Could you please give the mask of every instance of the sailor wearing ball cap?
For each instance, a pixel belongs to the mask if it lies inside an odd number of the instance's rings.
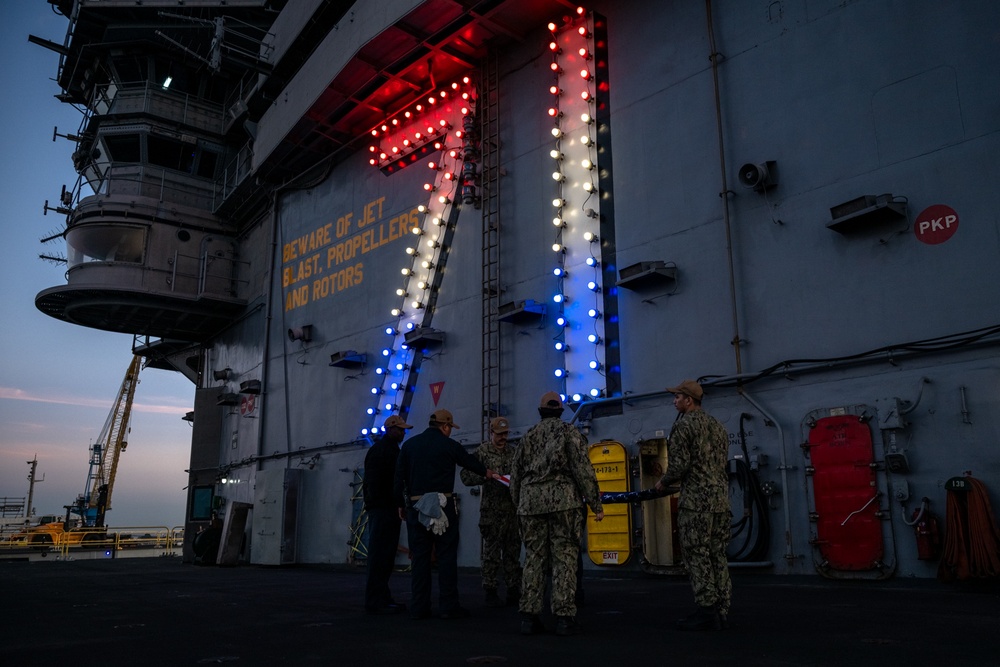
[[[398,549],[401,522],[393,492],[394,475],[400,444],[404,439],[406,430],[413,428],[397,415],[392,415],[384,423],[384,433],[366,453],[363,494],[368,520],[369,538],[365,603],[366,611],[372,614],[393,613],[404,610],[406,605],[395,603],[388,585]]]
[[[433,549],[437,558],[441,617],[447,619],[467,617],[469,613],[460,606],[457,582],[457,552],[459,537],[459,526],[453,491],[457,466],[470,469],[478,474],[491,478],[496,475],[449,436],[457,426],[450,411],[440,408],[430,416],[428,429],[404,442],[396,466],[394,488],[400,515],[407,523],[409,548],[412,561],[411,587],[411,617],[418,619],[429,618],[431,603],[431,555]],[[434,505],[442,499],[443,516],[433,529],[420,520],[421,515],[416,506]]]
[[[514,455],[510,490],[520,518],[526,556],[519,610],[522,615],[521,634],[534,634],[542,629],[540,618],[547,574],[552,575],[551,610],[557,616],[556,633],[560,635],[577,634],[575,591],[581,530],[580,503],[583,497],[601,522],[604,516],[595,472],[587,456],[587,441],[578,430],[560,418],[564,409],[560,395],[554,392],[545,392],[539,401],[539,414],[542,419],[525,434]]]
[[[665,389],[676,396],[681,395],[689,397],[700,405],[704,395],[703,389],[700,384],[693,380],[688,379],[683,381],[675,387],[670,387]]]
[[[506,591],[506,604],[513,605],[519,601],[522,571],[520,564],[521,541],[517,514],[508,488],[509,478],[513,456],[513,448],[507,444],[510,427],[508,419],[502,416],[493,418],[490,422],[490,440],[480,445],[474,454],[483,464],[502,477],[498,480],[487,479],[467,469],[460,473],[463,483],[468,486],[482,485],[479,526],[482,538],[481,573],[486,605],[493,607],[503,606],[504,602],[498,595],[499,572],[502,568]]]
[[[731,600],[731,581],[729,576],[726,549],[730,538],[731,524],[727,466],[728,452],[728,435],[724,426],[702,409],[703,389],[695,380],[685,380],[678,385],[666,389],[674,395],[673,403],[679,414],[668,438],[668,468],[654,487],[659,491],[670,485],[679,483],[681,488],[678,504],[678,533],[698,610],[676,624],[681,630],[707,630],[725,627]]]

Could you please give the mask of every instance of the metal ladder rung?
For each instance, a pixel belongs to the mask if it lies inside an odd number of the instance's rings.
[[[500,262],[499,155],[499,113],[498,64],[495,52],[490,51],[481,65],[479,99],[482,103],[477,112],[480,120],[481,202],[483,231],[482,248],[483,276],[482,331],[482,422],[483,440],[487,439],[489,419],[499,413],[501,402],[500,358],[502,354],[498,315],[502,283],[500,279]]]

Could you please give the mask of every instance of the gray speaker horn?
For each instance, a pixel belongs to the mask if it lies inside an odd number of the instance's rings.
[[[294,341],[299,340],[303,342],[310,342],[312,339],[312,325],[304,325],[301,327],[288,328],[288,334],[289,340]]]
[[[742,166],[738,173],[738,179],[743,186],[758,192],[763,192],[777,185],[776,174],[776,161],[767,161],[762,163],[747,163]]]

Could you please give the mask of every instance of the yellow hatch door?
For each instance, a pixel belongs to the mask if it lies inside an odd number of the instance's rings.
[[[643,553],[646,563],[656,566],[676,566],[682,561],[676,529],[677,501],[680,494],[672,494],[642,503]],[[640,486],[642,490],[649,489],[655,486],[667,468],[668,442],[665,437],[639,441],[640,469]]]
[[[594,513],[588,508],[587,525],[587,550],[592,562],[598,565],[622,565],[628,561],[630,554],[631,519],[630,506],[627,502],[604,505],[605,518],[600,522],[596,522]],[[599,487],[601,492],[629,492],[630,479],[628,462],[626,450],[622,444],[614,441],[601,441],[590,446],[588,454],[595,471]]]

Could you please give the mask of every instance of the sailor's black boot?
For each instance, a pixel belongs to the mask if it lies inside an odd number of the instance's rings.
[[[718,613],[714,607],[700,607],[697,611],[685,618],[677,621],[677,629],[685,631],[697,631],[716,630],[720,628],[720,621]]]
[[[540,633],[544,631],[544,627],[538,615],[523,613],[522,618],[520,632],[523,635],[530,635]]]
[[[558,616],[555,631],[558,636],[571,636],[579,633],[580,629],[579,625],[574,617],[570,616]]]

